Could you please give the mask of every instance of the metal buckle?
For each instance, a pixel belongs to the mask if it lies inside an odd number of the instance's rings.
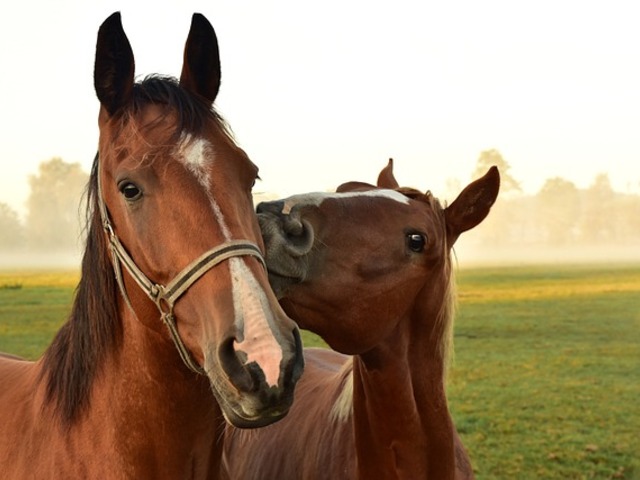
[[[173,304],[166,299],[164,294],[165,290],[164,286],[157,284],[153,284],[149,292],[149,295],[152,299],[156,305],[158,309],[162,315],[171,316],[173,315]]]

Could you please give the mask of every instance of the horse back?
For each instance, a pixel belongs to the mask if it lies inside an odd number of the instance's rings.
[[[12,354],[1,352],[0,353],[0,359],[5,359],[16,360],[25,361],[27,360],[23,358]]]

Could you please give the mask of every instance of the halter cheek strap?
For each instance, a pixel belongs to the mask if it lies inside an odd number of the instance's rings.
[[[110,221],[106,206],[103,199],[100,178],[98,174],[98,204],[104,228],[109,238],[109,243],[112,255],[114,272],[120,290],[129,308],[133,311],[131,302],[127,294],[123,279],[121,265],[125,268],[147,296],[155,303],[160,313],[162,321],[167,327],[180,356],[187,367],[196,373],[206,375],[204,369],[195,361],[179,336],[173,311],[174,305],[180,296],[201,277],[208,271],[220,263],[230,258],[240,256],[254,256],[267,268],[259,247],[253,243],[245,240],[230,240],[204,253],[181,271],[175,278],[166,285],[155,284],[140,270],[124,247],[115,233]]]

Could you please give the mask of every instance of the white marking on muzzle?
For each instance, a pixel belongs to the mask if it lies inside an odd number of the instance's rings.
[[[320,206],[326,199],[340,199],[360,197],[379,198],[384,198],[396,201],[405,204],[409,204],[409,199],[404,195],[396,191],[387,189],[377,189],[358,192],[345,192],[341,193],[321,192],[310,193],[298,195],[294,195],[285,199],[282,212],[284,214],[289,214],[292,208],[299,204],[316,206]]]
[[[243,351],[247,356],[245,365],[255,362],[263,371],[268,386],[278,386],[281,362],[283,358],[283,351],[276,339],[271,326],[274,320],[272,310],[269,306],[267,296],[244,261],[238,258],[232,258],[230,264],[233,286],[233,298],[237,324],[242,332],[242,341],[233,343],[234,349],[238,352]]]

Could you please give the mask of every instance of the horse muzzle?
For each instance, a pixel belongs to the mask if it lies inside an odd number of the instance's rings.
[[[269,276],[269,281],[277,297],[281,298],[288,287],[294,284],[304,282],[309,264],[309,255],[314,249],[315,233],[311,224],[300,217],[299,212],[295,209],[286,214],[282,213],[283,202],[279,201],[260,203],[257,208],[259,223],[266,250],[265,259]]]
[[[299,332],[296,326],[292,331],[292,343],[284,349],[279,368],[277,383],[270,383],[265,373],[258,363],[247,360],[247,356],[234,347],[234,340],[230,338],[222,342],[218,350],[216,364],[207,365],[205,369],[210,380],[213,392],[227,421],[238,428],[255,428],[265,426],[275,422],[286,416],[293,402],[295,386],[302,373],[304,366],[304,360]]]

